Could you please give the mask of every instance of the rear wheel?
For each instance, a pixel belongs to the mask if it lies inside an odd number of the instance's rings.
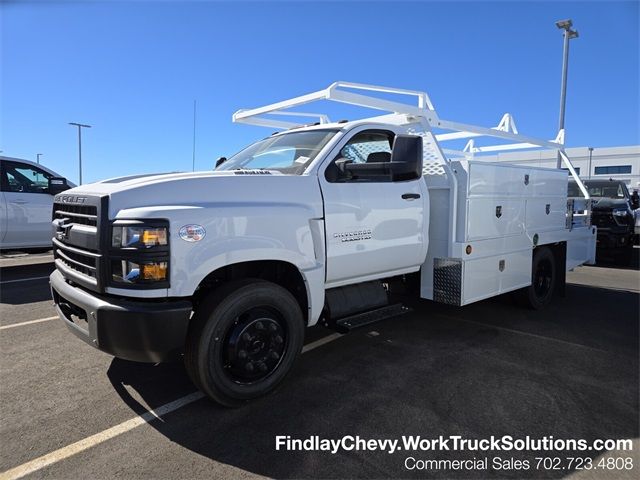
[[[532,270],[532,284],[528,287],[518,292],[520,303],[529,308],[534,309],[542,309],[551,302],[557,283],[557,276],[555,259],[551,250],[546,247],[538,247],[533,251]]]
[[[226,406],[236,406],[269,393],[282,381],[291,368],[302,347],[304,335],[304,325],[302,313],[296,300],[287,290],[273,283],[260,280],[243,280],[229,283],[213,293],[200,305],[194,316],[187,341],[185,360],[187,371],[196,385],[213,399]]]

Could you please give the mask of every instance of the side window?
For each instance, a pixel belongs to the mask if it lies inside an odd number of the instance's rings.
[[[340,151],[339,155],[334,159],[327,169],[325,175],[329,182],[339,182],[352,181],[346,178],[339,170],[335,163],[338,159],[346,159],[355,163],[390,162],[393,143],[395,136],[393,132],[378,130],[367,130],[354,135]],[[379,177],[368,179],[363,177],[353,181],[384,181]]]
[[[23,193],[35,193],[48,194],[48,181],[51,175],[37,168],[26,164],[6,162],[3,166],[2,182],[4,191]]]
[[[9,191],[9,186],[5,169],[5,162],[0,162],[0,191],[4,192]]]

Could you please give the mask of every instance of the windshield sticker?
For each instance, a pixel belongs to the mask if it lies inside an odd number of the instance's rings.
[[[271,175],[271,172],[267,170],[256,170],[258,169],[252,170],[248,170],[242,169],[244,170],[235,170],[234,173],[236,175]]]

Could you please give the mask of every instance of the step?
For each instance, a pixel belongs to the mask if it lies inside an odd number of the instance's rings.
[[[335,322],[335,326],[336,330],[346,332],[373,323],[410,312],[412,310],[399,303],[379,308],[369,311],[357,314],[340,319]]]

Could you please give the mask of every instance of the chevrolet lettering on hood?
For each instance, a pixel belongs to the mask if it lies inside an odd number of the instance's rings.
[[[66,203],[75,203],[80,204],[85,203],[87,197],[74,195],[59,195],[55,197],[55,201],[57,202]]]

